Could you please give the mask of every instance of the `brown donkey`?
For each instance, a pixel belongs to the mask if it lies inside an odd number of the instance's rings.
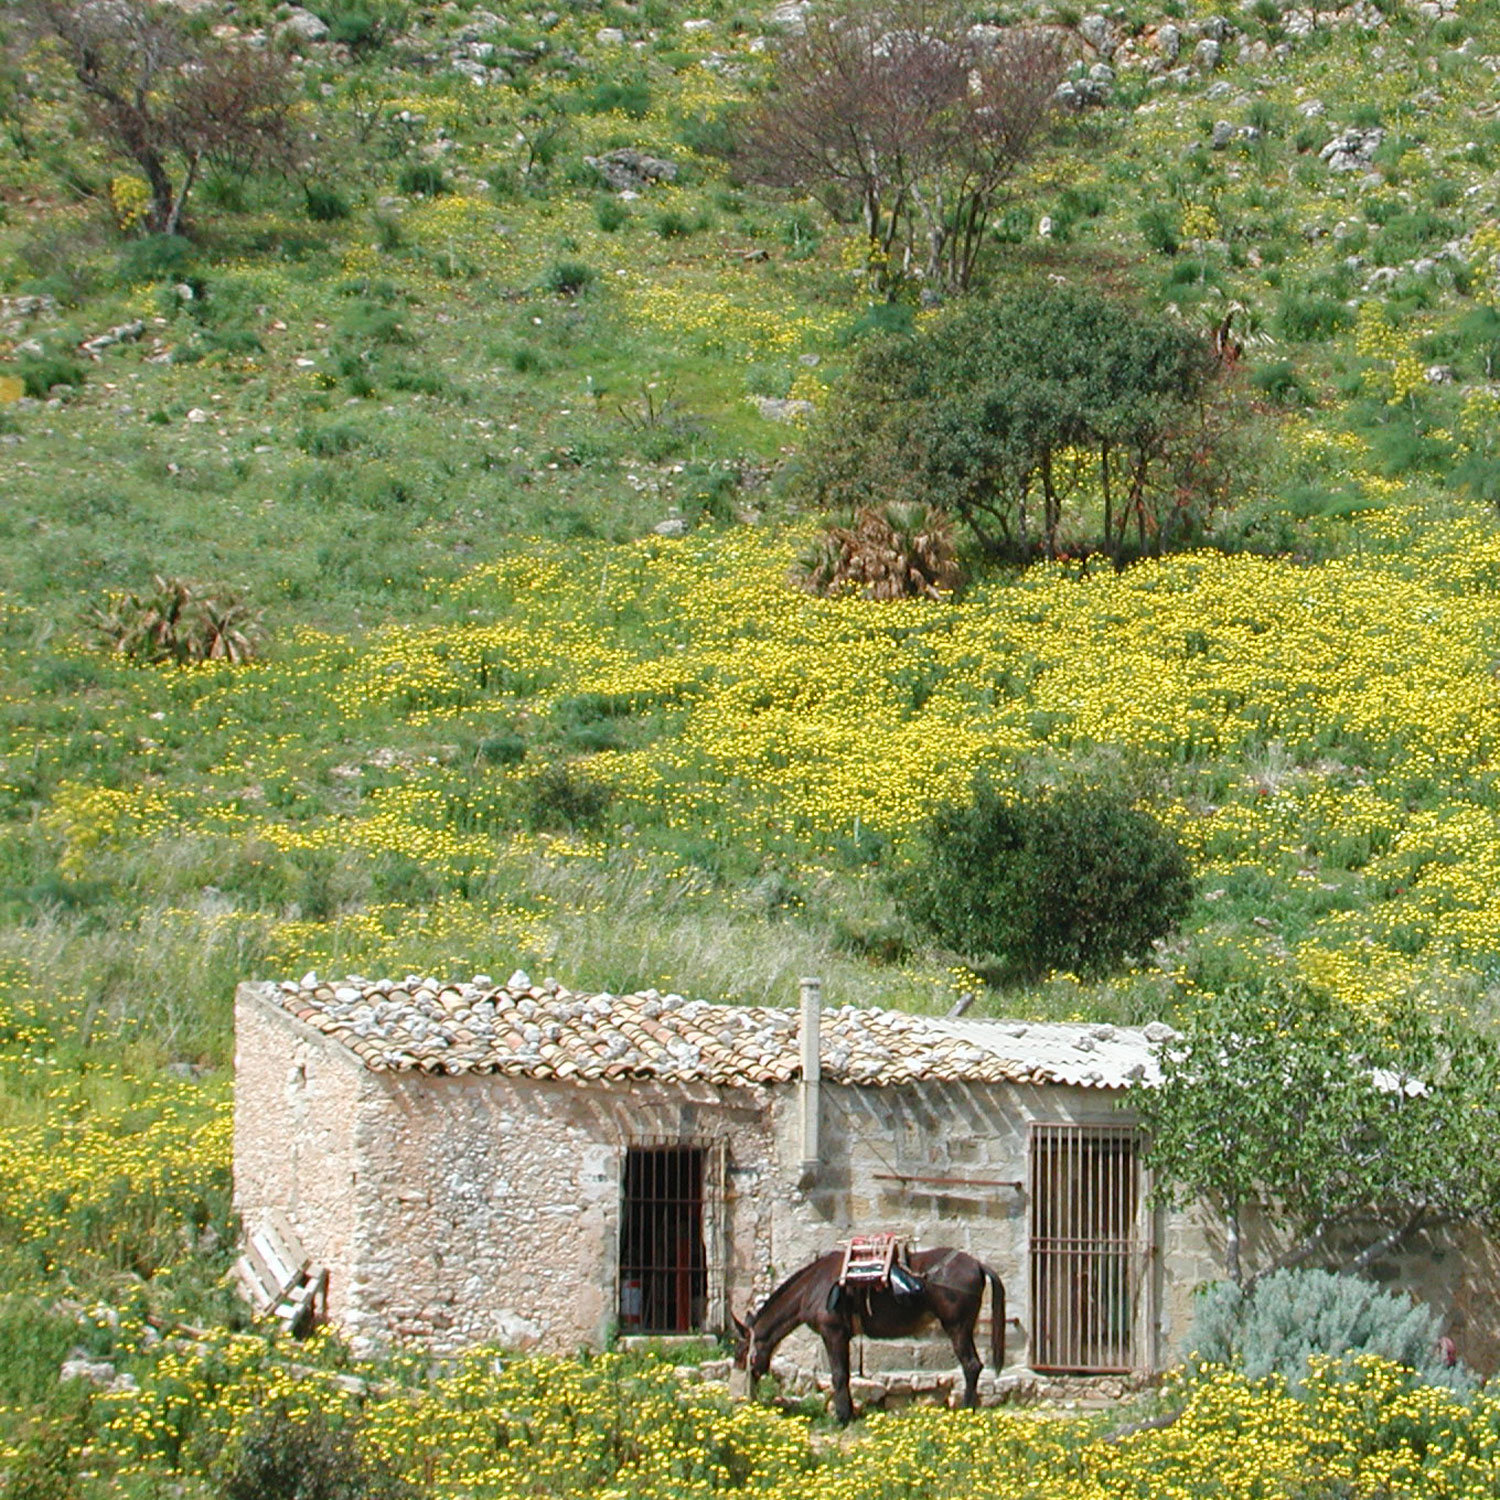
[[[842,1252],[827,1253],[787,1277],[745,1323],[734,1317],[736,1333],[735,1365],[748,1369],[753,1383],[768,1371],[774,1350],[796,1327],[806,1325],[820,1336],[828,1353],[836,1419],[845,1424],[853,1418],[850,1390],[850,1343],[856,1331],[877,1339],[905,1338],[937,1322],[950,1339],[965,1376],[965,1407],[978,1405],[978,1380],[983,1366],[973,1339],[987,1281],[992,1288],[990,1356],[995,1373],[1002,1371],[1005,1355],[1005,1293],[999,1275],[975,1258],[957,1249],[938,1248],[912,1252],[905,1265],[919,1284],[912,1290],[839,1285],[843,1261]]]

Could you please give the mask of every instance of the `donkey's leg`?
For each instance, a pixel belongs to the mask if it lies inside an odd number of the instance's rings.
[[[850,1388],[850,1330],[839,1322],[822,1326],[819,1330],[827,1352],[832,1383],[834,1415],[841,1424],[847,1425],[853,1419],[853,1406]]]
[[[983,1366],[974,1341],[972,1324],[956,1323],[948,1326],[947,1331],[965,1378],[964,1408],[975,1408],[978,1404],[978,1382]]]

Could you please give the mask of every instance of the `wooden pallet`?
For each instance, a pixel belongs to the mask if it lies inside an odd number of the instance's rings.
[[[840,1242],[844,1252],[840,1281],[843,1285],[888,1285],[899,1248],[897,1237],[890,1233],[872,1236],[856,1237]]]
[[[293,1227],[281,1212],[273,1210],[267,1212],[259,1225],[247,1234],[244,1251],[235,1264],[234,1271],[239,1287],[256,1314],[274,1316],[296,1336],[302,1336],[327,1318],[328,1268],[316,1266],[304,1249]]]

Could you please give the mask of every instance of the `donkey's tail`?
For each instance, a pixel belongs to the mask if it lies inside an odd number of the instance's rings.
[[[1004,1286],[998,1274],[987,1266],[981,1265],[982,1271],[991,1288],[992,1295],[991,1304],[990,1355],[993,1370],[998,1377],[1003,1371],[1006,1355],[1006,1303]]]

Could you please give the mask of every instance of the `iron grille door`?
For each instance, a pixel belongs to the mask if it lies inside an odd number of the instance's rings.
[[[707,1298],[707,1278],[704,1229],[705,1150],[696,1146],[628,1147],[625,1157],[621,1230],[619,1323],[624,1332],[663,1334],[694,1331],[704,1327]]]
[[[1142,1200],[1136,1132],[1131,1128],[1033,1124],[1031,1140],[1030,1281],[1035,1369],[1063,1373],[1119,1373],[1138,1368],[1136,1329],[1147,1252],[1142,1227]]]

